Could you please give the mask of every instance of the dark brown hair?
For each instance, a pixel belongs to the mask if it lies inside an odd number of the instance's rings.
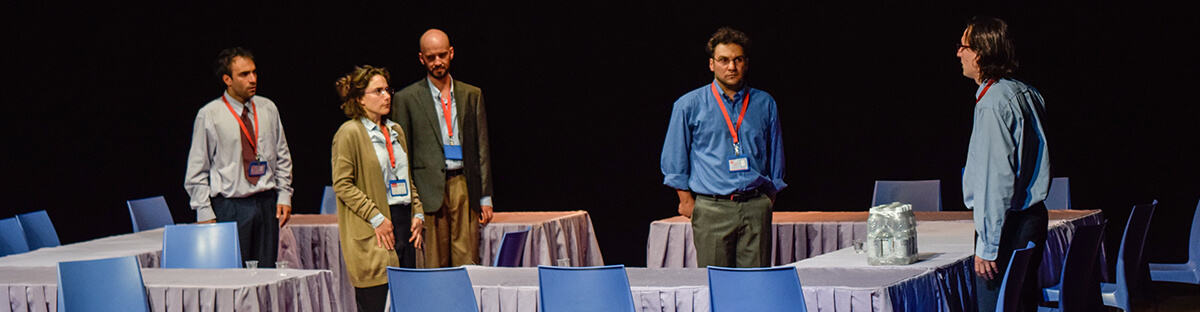
[[[980,68],[980,75],[981,81],[986,81],[1012,77],[1019,64],[1009,33],[1007,23],[999,18],[985,17],[973,17],[968,23],[968,42],[970,49],[978,55],[977,62]]]
[[[254,56],[247,50],[240,47],[233,47],[222,50],[219,55],[215,65],[215,73],[218,79],[223,79],[223,76],[228,75],[232,76],[232,71],[231,66],[235,57],[242,57],[254,62]]]
[[[363,107],[359,104],[358,100],[365,95],[366,89],[370,81],[374,76],[379,75],[390,83],[390,73],[384,68],[378,68],[366,65],[360,67],[356,67],[353,71],[342,77],[335,82],[335,86],[340,98],[341,102],[340,106],[347,117],[352,119],[356,119],[365,115]]]
[[[744,55],[749,56],[750,54],[750,40],[748,36],[742,32],[729,27],[722,27],[716,31],[708,41],[706,48],[707,56],[712,57],[716,47],[721,44],[736,44],[742,47]]]

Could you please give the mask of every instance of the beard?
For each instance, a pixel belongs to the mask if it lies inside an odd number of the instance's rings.
[[[447,76],[448,72],[448,67],[444,66],[443,67],[432,69],[434,70],[428,70],[427,73],[432,77],[436,79],[443,79]]]

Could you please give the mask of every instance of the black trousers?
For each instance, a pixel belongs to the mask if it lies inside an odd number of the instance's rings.
[[[407,241],[411,236],[410,228],[412,224],[411,215],[411,205],[390,205],[393,228],[393,233],[396,240],[394,247],[397,255],[400,261],[400,267],[409,268],[416,268],[416,256],[414,244]],[[385,306],[388,292],[388,284],[383,284],[378,286],[362,288],[356,288],[355,300],[359,311],[367,311],[374,312],[383,311]]]
[[[243,260],[257,260],[260,267],[274,268],[277,257],[279,224],[276,217],[277,191],[272,190],[260,192],[243,198],[226,198],[219,195],[212,199],[212,205],[217,222],[236,222],[237,224],[241,255]]]
[[[1038,284],[1039,276],[1038,274],[1042,260],[1046,242],[1048,227],[1048,213],[1044,204],[1040,203],[1021,211],[1009,211],[1002,227],[1001,238],[996,263],[999,273],[990,281],[976,275],[976,294],[979,311],[995,311],[1004,275],[1014,250],[1025,248],[1031,240],[1035,245],[1025,276],[1020,303],[1020,311],[1036,311],[1041,297],[1041,289]]]

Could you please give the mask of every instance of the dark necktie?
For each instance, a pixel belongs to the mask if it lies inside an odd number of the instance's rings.
[[[247,133],[243,132],[241,136],[242,157],[244,172],[247,179],[252,185],[256,185],[259,179],[259,176],[250,176],[249,169],[252,162],[256,161],[256,153],[255,149],[251,144],[251,142],[256,142],[256,125],[252,124],[251,111],[248,105],[244,107],[242,115],[241,114],[242,123],[245,124],[249,133],[250,137],[247,137]]]

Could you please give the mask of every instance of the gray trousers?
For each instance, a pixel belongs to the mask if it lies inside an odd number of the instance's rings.
[[[273,268],[277,259],[279,226],[276,214],[277,192],[273,190],[258,193],[242,198],[226,198],[219,195],[211,200],[217,222],[236,222],[237,224],[242,260],[257,260],[259,267]],[[294,268],[300,264],[292,264]]]
[[[767,267],[771,266],[772,227],[772,204],[767,196],[762,195],[744,202],[697,196],[691,220],[697,257],[698,267],[714,266],[733,267]]]

